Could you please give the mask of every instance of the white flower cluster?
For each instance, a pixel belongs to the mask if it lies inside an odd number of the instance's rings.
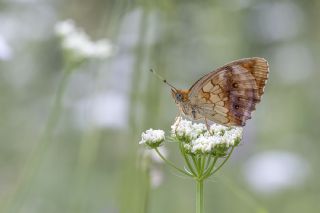
[[[171,127],[171,133],[173,137],[176,137],[180,139],[184,139],[189,141],[195,139],[200,135],[206,132],[207,130],[205,125],[201,123],[193,123],[190,121],[183,119],[180,117],[179,116],[176,120],[176,121]]]
[[[158,147],[164,142],[165,138],[165,132],[162,130],[156,130],[150,129],[145,132],[143,132],[141,136],[142,140],[138,143],[141,144],[145,144],[151,148],[156,148]]]
[[[89,37],[81,28],[77,28],[72,20],[65,20],[67,21],[58,22],[55,27],[55,33],[62,38],[62,48],[68,51],[76,57],[81,59],[86,58],[105,58],[110,57],[112,53],[113,47],[110,41],[106,39],[99,40],[95,42],[91,41]]]
[[[174,125],[172,125],[172,136],[183,142],[184,147],[187,152],[195,154],[205,154],[214,153],[217,149],[221,148],[222,150],[221,152],[231,146],[237,145],[240,141],[242,137],[242,128],[238,127],[227,127],[220,125],[216,124],[210,125],[210,133],[204,124],[199,124],[188,121],[181,118],[178,118]]]

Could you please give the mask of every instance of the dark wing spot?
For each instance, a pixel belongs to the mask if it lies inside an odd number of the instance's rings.
[[[238,88],[239,84],[238,86],[238,83],[233,83],[232,86],[234,88]]]
[[[194,119],[196,119],[196,112],[193,108],[192,110],[192,114]]]

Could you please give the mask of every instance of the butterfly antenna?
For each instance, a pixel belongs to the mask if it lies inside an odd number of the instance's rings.
[[[161,81],[169,86],[176,91],[178,90],[172,85],[173,84],[168,83],[166,79],[165,79],[160,75],[152,69],[150,69],[150,73],[151,72],[157,76],[157,78],[161,80]]]

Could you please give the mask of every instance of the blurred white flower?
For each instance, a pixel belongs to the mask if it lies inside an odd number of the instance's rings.
[[[75,103],[73,102],[71,103],[74,108],[74,116],[76,120],[75,123],[78,127],[83,129],[92,128],[92,125],[98,127],[103,128],[122,129],[127,128],[128,122],[128,111],[129,106],[128,99],[127,95],[122,93],[118,91],[114,91],[110,90],[111,91],[101,93],[84,98]],[[83,80],[75,82],[75,86],[74,90],[79,90],[77,86],[85,81],[89,81],[91,79],[84,78]]]
[[[158,168],[152,168],[150,171],[150,178],[151,186],[154,188],[156,188],[160,186],[163,182],[164,178],[164,174],[162,170]]]
[[[254,38],[258,38],[260,43],[262,41],[268,42],[272,42],[290,39],[298,35],[304,31],[305,23],[305,18],[302,10],[298,4],[291,1],[287,2],[276,1],[274,2],[270,2],[260,3],[257,8],[257,15],[252,26]]]
[[[0,60],[5,60],[3,61],[10,60],[12,56],[12,49],[4,38],[0,35]]]
[[[156,148],[160,146],[165,139],[165,132],[162,130],[156,130],[150,129],[145,132],[143,132],[141,136],[142,138],[142,140],[138,143],[141,144],[145,144],[151,148]]]
[[[308,163],[301,157],[293,153],[278,151],[269,151],[257,155],[248,160],[244,169],[246,179],[249,185],[255,190],[260,193],[269,194],[278,192],[291,187],[296,187],[300,185],[305,182],[310,170]]]
[[[164,163],[164,162],[154,150],[145,149],[144,148],[142,152],[144,159],[150,159],[155,163],[160,164]],[[168,155],[168,151],[164,146],[160,146],[158,149],[161,154],[166,158]]]
[[[153,162],[160,164],[163,164],[164,162],[154,150],[147,150],[145,151],[150,153],[150,156]],[[168,149],[167,151],[166,147],[162,146],[158,148],[159,152],[166,158],[168,157]]]
[[[142,157],[141,166],[148,171],[149,171],[150,183],[153,188],[156,188],[160,186],[163,181],[164,177],[163,171],[162,169],[162,165],[164,162],[154,150],[151,150],[146,149],[142,150]],[[168,153],[167,149],[163,146],[159,147],[159,152],[167,159]]]
[[[106,58],[110,56],[112,52],[113,47],[112,46],[111,42],[107,39],[102,39],[97,41],[93,43],[92,44],[92,51],[91,53],[92,57],[101,58]]]
[[[207,129],[206,125],[201,123],[192,123],[191,121],[185,120],[179,117],[176,121],[171,127],[172,131],[172,136],[178,140],[183,142],[184,149],[189,152],[195,154],[207,154],[216,152],[217,145],[221,145],[219,148],[223,149],[232,146],[237,145],[240,141],[242,137],[242,127],[227,127],[217,124],[212,124],[210,127],[210,133]]]
[[[107,39],[102,39],[95,42],[91,40],[89,36],[80,28],[77,28],[72,20],[68,20],[57,23],[55,27],[55,32],[62,40],[62,48],[70,54],[77,59],[94,58],[106,58],[112,55],[113,48],[111,42]]]
[[[55,26],[54,30],[57,36],[65,37],[74,33],[77,31],[74,21],[69,19],[69,20],[62,21],[57,23]]]

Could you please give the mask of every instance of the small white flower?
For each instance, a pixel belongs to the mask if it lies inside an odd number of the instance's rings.
[[[205,124],[201,123],[195,123],[191,126],[193,127],[193,133],[194,131],[195,135],[199,135],[198,136],[202,134],[206,131],[207,131],[207,128]]]
[[[205,136],[203,135],[198,138],[194,140],[191,141],[191,152],[195,154],[198,153],[204,154],[211,153],[212,153],[216,145],[222,143],[222,137],[213,135],[211,136]]]
[[[185,120],[180,117],[179,116],[176,120],[176,121],[171,127],[171,132],[173,136],[175,136],[182,137],[191,133],[192,129],[192,122],[190,121]]]
[[[225,141],[225,142],[228,146],[232,145],[231,146],[235,145],[236,142],[241,140],[242,136],[242,131],[244,130],[240,127],[232,127],[230,130],[226,131],[223,137],[224,137]]]
[[[191,152],[191,145],[189,144],[185,144],[183,145],[185,150]]]
[[[200,123],[193,123],[190,121],[183,119],[180,117],[179,116],[176,120],[176,121],[171,127],[171,132],[173,137],[184,138],[190,140],[194,139],[198,137],[203,134],[206,130],[206,126],[204,124]]]
[[[215,123],[211,125],[210,128],[210,132],[211,132],[216,135],[219,135],[217,134],[221,135],[225,133],[226,130],[227,132],[228,128],[228,127],[222,125],[216,124]]]
[[[141,144],[145,144],[151,148],[156,148],[160,146],[165,139],[165,134],[163,130],[156,130],[150,129],[141,134],[142,140],[138,143]]]

